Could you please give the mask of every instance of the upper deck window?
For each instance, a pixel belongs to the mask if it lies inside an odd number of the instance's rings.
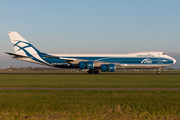
[[[166,55],[166,53],[162,53],[162,55]]]

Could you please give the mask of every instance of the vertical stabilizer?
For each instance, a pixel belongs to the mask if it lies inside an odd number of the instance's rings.
[[[9,31],[8,34],[12,43],[13,47],[15,51],[15,53],[11,53],[5,52],[8,54],[13,55],[17,57],[21,60],[22,60],[26,61],[40,64],[51,65],[48,63],[44,60],[43,59],[41,55],[42,55],[42,53],[33,46],[32,44],[27,41],[20,35],[15,31]],[[44,54],[45,54],[44,52],[43,55]]]
[[[15,51],[15,53],[23,55],[25,55],[25,52],[20,48],[25,46],[27,45],[23,42],[29,43],[28,41],[27,41],[15,31],[9,31],[8,34],[12,43],[13,47]],[[21,40],[22,42],[20,42]]]
[[[30,54],[39,53],[39,51],[32,45],[27,41],[20,35],[15,31],[9,31],[8,34],[12,43],[14,49],[16,54],[23,55],[25,55],[29,57],[32,55]]]

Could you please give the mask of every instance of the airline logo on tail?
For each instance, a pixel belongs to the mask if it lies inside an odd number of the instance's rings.
[[[14,41],[17,41],[17,43],[14,44],[13,45],[14,48],[18,47],[18,49],[15,49],[16,51],[15,52],[18,53],[20,51],[22,52],[23,51],[23,52],[25,52],[25,53],[28,57],[34,57],[28,51],[37,51],[37,52],[35,52],[36,54],[38,51],[36,48],[33,47],[30,43],[24,42],[24,41],[14,40]],[[22,50],[22,51],[21,50]]]
[[[14,49],[16,54],[24,55],[25,56],[32,57],[32,60],[39,63],[43,64],[50,65],[50,64],[43,60],[40,54],[42,53],[38,50],[32,45],[21,36],[16,32],[8,32],[10,38]]]

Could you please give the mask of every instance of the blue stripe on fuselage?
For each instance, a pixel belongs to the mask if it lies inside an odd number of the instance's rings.
[[[139,65],[142,64],[157,65],[162,65],[173,64],[173,61],[170,59],[161,57],[145,58],[128,57],[127,57],[64,57],[67,58],[72,58],[84,60],[91,61],[103,62],[110,63],[128,64],[135,64]],[[73,67],[73,65],[71,65],[69,66],[67,62],[66,64],[66,60],[52,58],[42,57],[42,59],[49,63],[60,67],[64,67],[68,65],[68,67]],[[149,59],[153,62],[149,63],[142,63],[143,59],[144,61],[145,59]]]

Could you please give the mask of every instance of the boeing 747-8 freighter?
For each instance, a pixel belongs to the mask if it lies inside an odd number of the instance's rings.
[[[100,69],[103,72],[113,72],[117,69],[126,68],[130,68],[134,69],[141,68],[157,68],[159,69],[156,73],[160,73],[160,68],[165,67],[172,65],[176,63],[176,60],[162,52],[142,52],[123,54],[50,54],[42,52],[35,48],[32,44],[27,41],[15,31],[10,31],[8,33],[14,49],[16,53],[4,52],[12,56],[12,58],[25,61],[54,67],[63,68],[76,68],[85,69],[87,74],[88,73],[93,73],[98,74]]]

